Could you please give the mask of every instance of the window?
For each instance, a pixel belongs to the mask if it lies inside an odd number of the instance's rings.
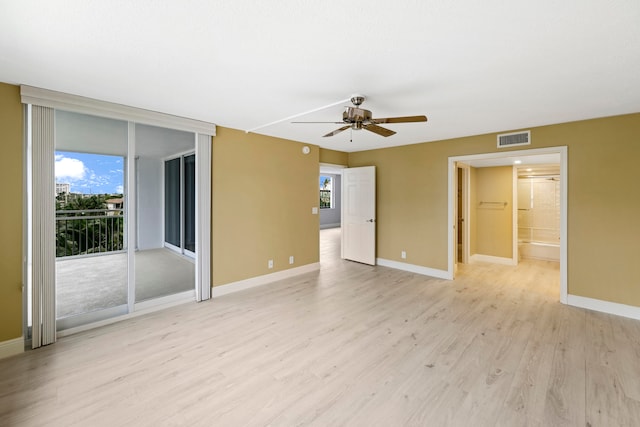
[[[333,177],[325,175],[321,175],[319,181],[319,186],[320,208],[323,209],[329,209],[333,208],[333,200],[332,191],[333,181]]]

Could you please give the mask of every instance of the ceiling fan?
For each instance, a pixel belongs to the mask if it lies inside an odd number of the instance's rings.
[[[343,118],[342,122],[291,122],[294,123],[325,123],[346,124],[322,137],[330,137],[350,128],[354,130],[364,129],[382,136],[387,137],[395,134],[395,131],[379,126],[379,124],[394,123],[427,122],[427,117],[423,115],[417,116],[394,117],[388,118],[373,118],[371,111],[359,107],[365,100],[364,96],[354,96],[350,99],[354,106],[346,106],[343,114]]]

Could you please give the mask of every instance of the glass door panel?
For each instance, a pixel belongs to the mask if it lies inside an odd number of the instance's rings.
[[[56,317],[59,330],[127,313],[128,282],[127,277],[128,266],[127,253],[125,168],[127,160],[127,122],[99,117],[56,110],[55,118],[56,234]]]
[[[184,250],[195,254],[195,244],[196,240],[195,225],[195,211],[196,205],[195,180],[196,176],[195,165],[195,155],[184,156],[184,172],[183,183],[184,205]]]
[[[165,161],[165,207],[164,205],[165,219],[164,227],[165,233],[165,242],[179,248],[181,247],[181,202],[182,198],[181,189],[181,159],[177,158],[171,160]]]
[[[151,300],[187,292],[195,292],[195,264],[193,259],[184,255],[183,250],[185,225],[183,219],[184,214],[189,208],[184,200],[185,196],[184,171],[189,168],[183,164],[184,153],[192,153],[195,148],[195,135],[192,133],[145,125],[136,124],[136,162],[137,166],[136,181],[137,208],[136,217],[137,228],[136,232],[137,244],[135,255],[135,303],[146,302],[153,304]]]

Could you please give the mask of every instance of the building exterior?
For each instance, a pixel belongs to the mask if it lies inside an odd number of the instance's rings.
[[[70,192],[70,184],[68,183],[60,183],[56,182],[56,195],[65,194],[69,194]]]

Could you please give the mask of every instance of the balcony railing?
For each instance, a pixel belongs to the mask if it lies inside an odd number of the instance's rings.
[[[331,208],[331,190],[319,190],[320,196],[320,208],[322,209],[327,208]]]
[[[121,251],[124,249],[124,222],[123,209],[89,209],[85,210],[62,210],[56,211],[56,257],[64,257],[88,255]]]

